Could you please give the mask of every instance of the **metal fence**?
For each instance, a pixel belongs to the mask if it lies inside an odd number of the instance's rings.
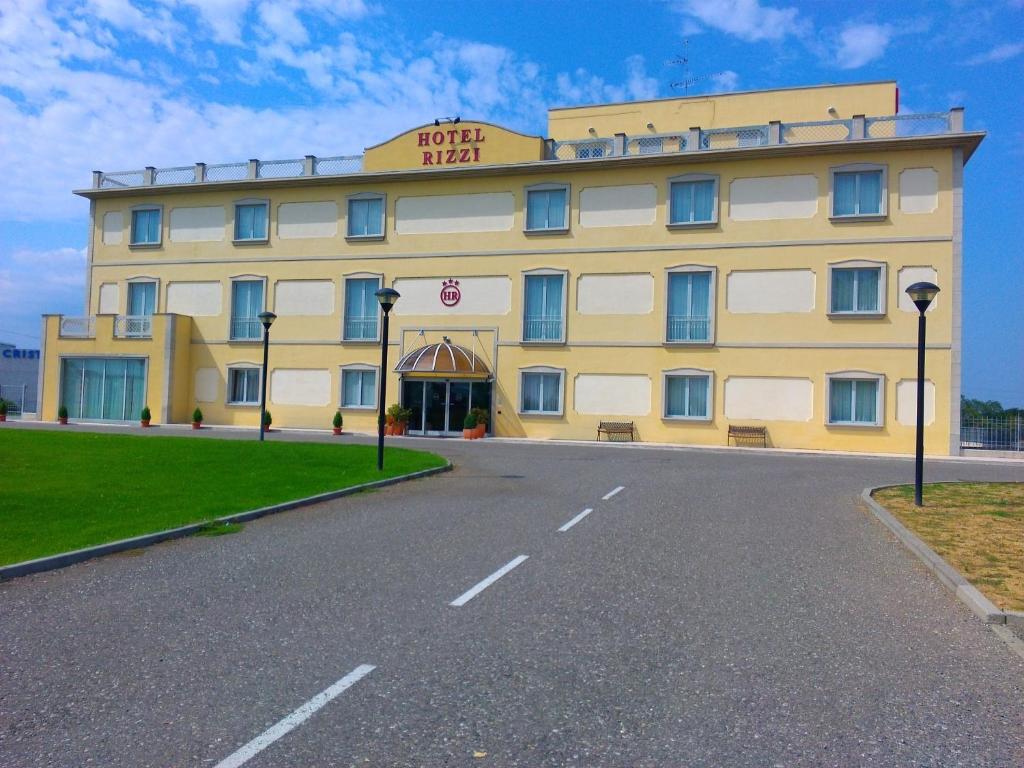
[[[961,417],[961,448],[1024,452],[1024,416],[1001,418]]]
[[[35,394],[34,389],[30,392],[27,385],[0,385],[0,399],[5,400],[8,404],[8,418],[14,418],[19,417],[26,412],[34,412],[35,408]]]

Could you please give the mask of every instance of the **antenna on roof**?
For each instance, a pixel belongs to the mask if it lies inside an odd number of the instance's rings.
[[[692,75],[689,66],[690,61],[688,53],[689,40],[685,38],[683,42],[684,48],[684,53],[671,61],[670,64],[678,65],[683,67],[683,79],[670,83],[670,87],[674,89],[682,88],[684,91],[684,95],[688,95],[688,88],[703,81],[712,79],[724,73],[721,72],[702,75]]]

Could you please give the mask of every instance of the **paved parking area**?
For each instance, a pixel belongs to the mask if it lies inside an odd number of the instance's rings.
[[[252,522],[239,535],[189,539],[0,584],[0,766],[477,766],[1018,766],[1024,763],[1024,663],[946,591],[861,507],[856,497],[865,486],[912,479],[912,463],[906,460],[731,452],[678,451],[500,442],[426,441],[423,446],[452,456],[455,472]],[[1024,479],[1024,465],[934,462],[927,479]]]

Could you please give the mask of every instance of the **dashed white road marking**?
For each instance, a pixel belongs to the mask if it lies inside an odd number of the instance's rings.
[[[623,490],[624,490],[624,486],[618,486],[604,496],[603,495],[602,500],[608,500]]]
[[[237,768],[311,717],[316,712],[343,692],[375,669],[373,665],[363,664],[314,697],[274,725],[217,764],[214,768]]]
[[[565,532],[567,531],[583,519],[594,510],[590,508],[585,509],[557,530],[560,532]]]
[[[478,594],[526,560],[529,556],[520,555],[461,595],[450,603],[449,606],[461,607]]]

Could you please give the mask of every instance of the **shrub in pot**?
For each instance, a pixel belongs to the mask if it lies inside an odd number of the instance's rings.
[[[142,427],[150,427],[151,417],[151,412],[147,405],[141,410],[140,417],[140,422]]]
[[[200,408],[196,407],[194,410],[192,416],[192,429],[196,430],[200,429],[203,419],[203,414]]]
[[[472,410],[465,416],[463,425],[464,427],[463,433],[464,439],[475,439],[475,435],[477,424],[477,416]]]
[[[471,411],[476,414],[477,422],[475,437],[478,438],[484,438],[486,435],[487,428],[489,421],[489,412],[483,408],[475,408]]]
[[[265,411],[263,417],[263,421],[262,428],[264,432],[269,432],[272,422],[272,416],[270,411]]]
[[[63,425],[66,425],[68,422],[68,409],[63,405],[58,408],[58,422]]]
[[[6,400],[0,398],[0,422],[5,422],[7,417],[8,409],[8,404]]]
[[[387,424],[385,434],[390,435],[400,435],[404,434],[405,424],[402,419],[405,410],[397,403],[388,407],[386,414]]]
[[[333,435],[342,435],[343,418],[340,410],[334,414],[332,423],[333,431]]]

